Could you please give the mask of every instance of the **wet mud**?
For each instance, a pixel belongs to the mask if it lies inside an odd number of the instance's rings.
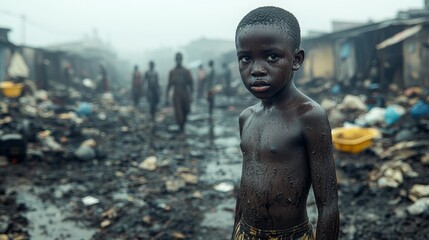
[[[227,239],[231,236],[236,193],[241,175],[242,155],[239,147],[238,114],[246,107],[254,102],[254,98],[238,99],[226,104],[219,96],[211,122],[207,110],[207,104],[193,104],[185,135],[177,134],[172,108],[163,108],[158,114],[155,124],[150,121],[150,115],[145,107],[137,111],[130,110],[128,102],[116,102],[115,107],[107,108],[99,107],[96,114],[91,115],[75,130],[61,120],[32,119],[34,131],[46,129],[67,134],[68,141],[63,143],[65,150],[61,154],[41,150],[37,143],[29,143],[29,158],[15,164],[1,158],[0,177],[0,236],[14,239]],[[426,213],[415,217],[407,214],[404,209],[410,204],[401,188],[391,189],[372,188],[368,176],[373,169],[379,167],[381,161],[370,151],[352,155],[335,151],[338,178],[341,221],[340,239],[429,239],[429,217]],[[88,160],[77,159],[72,153],[80,143],[90,138],[97,142],[95,158]],[[404,186],[409,187],[416,183],[429,183],[429,168],[410,160],[419,175],[417,178],[405,179]],[[317,208],[311,192],[307,204],[311,224],[316,224]],[[142,163],[152,156],[156,157],[154,169],[149,168]],[[19,121],[28,117],[15,111],[12,116]]]

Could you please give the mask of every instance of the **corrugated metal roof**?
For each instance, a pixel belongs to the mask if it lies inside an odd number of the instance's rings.
[[[416,34],[422,29],[422,25],[418,25],[406,29],[398,33],[387,39],[376,45],[376,49],[378,50],[383,49],[387,47],[398,43]]]
[[[392,19],[379,22],[375,23],[369,23],[366,25],[361,26],[349,29],[336,32],[328,33],[320,36],[312,37],[304,37],[303,40],[306,41],[317,41],[321,39],[335,39],[347,37],[354,37],[358,36],[363,33],[374,31],[392,26],[411,26],[421,24],[429,24],[429,17],[420,17],[422,18],[404,19]]]

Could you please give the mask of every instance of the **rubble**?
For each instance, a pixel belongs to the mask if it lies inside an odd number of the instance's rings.
[[[13,227],[5,231],[0,223],[0,236],[28,239],[34,228],[40,228],[42,224],[30,222],[27,210],[16,201],[26,201],[21,192],[14,194],[14,189],[28,184],[32,190],[23,191],[67,213],[63,220],[79,223],[79,228],[90,230],[88,239],[197,239],[200,235],[207,239],[224,239],[230,236],[230,228],[218,229],[200,225],[206,214],[214,211],[215,205],[227,201],[233,203],[238,183],[237,177],[225,178],[228,173],[225,169],[213,170],[216,179],[206,178],[208,166],[241,168],[241,158],[238,139],[236,145],[230,146],[224,142],[238,138],[237,119],[241,110],[252,103],[254,99],[233,99],[234,107],[226,103],[224,108],[217,107],[214,113],[214,129],[211,136],[205,112],[207,106],[194,103],[186,136],[178,136],[171,107],[160,108],[155,122],[151,122],[145,107],[133,109],[127,96],[108,93],[86,94],[71,88],[60,91],[36,90],[12,101],[8,99],[0,100],[0,137],[9,134],[18,134],[26,140],[26,160],[15,162],[0,153],[0,189],[7,188],[6,192],[0,194],[0,202],[7,208],[0,208],[0,221],[13,222]],[[304,90],[314,91],[313,99],[323,99],[322,105],[327,113],[333,128],[351,126],[377,129],[381,136],[373,141],[370,147],[354,154],[335,151],[338,176],[341,217],[340,239],[406,239],[411,238],[411,230],[419,233],[412,239],[424,239],[428,235],[427,210],[428,149],[429,120],[425,114],[410,114],[413,106],[424,106],[415,95],[425,91],[414,92],[410,95],[391,96],[387,94],[379,96],[385,98],[385,106],[370,105],[368,95],[356,92],[347,96],[344,88],[334,88],[321,80],[321,87],[311,87]],[[228,215],[222,215],[222,222],[233,224],[233,204],[221,208],[227,210]],[[410,228],[409,232],[397,233],[403,226]],[[87,79],[86,84],[92,86]]]
[[[152,171],[156,170],[157,166],[157,160],[156,156],[151,156],[147,158],[140,164],[139,163],[139,168],[150,171]]]
[[[408,196],[411,201],[415,202],[419,199],[425,197],[429,197],[429,185],[426,185],[417,184],[413,185],[409,192],[409,194]]]
[[[408,207],[407,208],[407,212],[412,215],[420,215],[429,211],[429,198],[421,198],[417,200],[414,203]]]

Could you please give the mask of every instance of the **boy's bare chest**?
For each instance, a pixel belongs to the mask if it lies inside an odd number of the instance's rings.
[[[303,146],[302,141],[303,141],[301,127],[297,120],[290,119],[286,119],[279,117],[275,118],[251,118],[244,124],[241,139],[241,148],[244,155],[249,157],[264,154],[264,156],[277,155],[284,155],[289,153],[294,148],[298,148]]]

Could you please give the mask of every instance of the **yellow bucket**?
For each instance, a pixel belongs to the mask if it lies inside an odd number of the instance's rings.
[[[22,91],[23,87],[23,84],[19,83],[15,83],[8,81],[4,81],[0,83],[0,88],[2,91],[3,95],[9,98],[15,98],[21,96]]]
[[[381,135],[378,129],[372,128],[348,127],[350,128],[336,128],[332,130],[332,139],[334,147],[339,151],[351,153],[359,153],[372,145],[373,139],[381,136]]]

